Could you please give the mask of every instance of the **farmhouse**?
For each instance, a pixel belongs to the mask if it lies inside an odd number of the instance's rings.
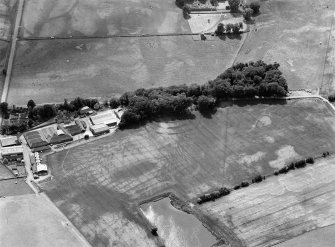
[[[19,159],[23,159],[23,147],[21,146],[15,146],[11,147],[5,147],[1,148],[1,153],[2,157],[7,159],[9,161],[13,161]]]
[[[94,116],[90,117],[90,119],[93,125],[97,125],[102,124],[112,127],[110,126],[116,126],[119,120],[116,116],[113,111],[105,111],[105,112],[98,114]]]
[[[96,124],[98,125],[94,125],[90,127],[90,129],[94,136],[97,136],[102,135],[106,133],[109,133],[109,129],[107,125],[103,124]]]
[[[0,139],[1,146],[4,147],[14,146],[19,144],[18,140],[16,136],[9,136],[11,137],[7,137]]]
[[[42,164],[38,163],[36,166],[36,171],[39,176],[46,175],[48,174],[48,169],[46,164]]]

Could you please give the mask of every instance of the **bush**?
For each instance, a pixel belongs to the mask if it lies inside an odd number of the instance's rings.
[[[89,135],[85,135],[84,138],[85,140],[89,140]]]
[[[243,13],[243,15],[244,19],[248,21],[252,19],[251,18],[253,14],[253,9],[249,8],[246,8]]]
[[[300,169],[298,168],[302,168],[306,166],[306,160],[300,160],[296,162],[295,163],[295,168]]]
[[[252,183],[258,183],[264,180],[266,178],[261,176],[262,175],[257,175],[256,177],[252,179]]]
[[[286,166],[278,170],[278,173],[281,174],[286,174],[288,172],[288,168]]]
[[[260,9],[260,3],[257,1],[250,3],[249,7],[252,9],[254,14],[258,14]]]
[[[314,164],[314,158],[312,157],[310,157],[306,159],[306,163],[310,164]]]
[[[240,1],[241,0],[228,0],[229,4],[230,7],[232,12],[237,12],[239,7]]]
[[[288,170],[294,170],[295,168],[295,163],[293,162],[291,162],[287,167]]]
[[[334,102],[335,100],[335,94],[330,95],[328,97],[328,99],[330,102]]]
[[[240,186],[243,188],[244,187],[248,187],[249,186],[249,182],[243,181]]]
[[[275,176],[278,176],[279,175],[279,171],[276,170],[274,173]]]
[[[215,99],[212,97],[201,95],[198,99],[197,103],[198,105],[199,112],[203,113],[204,114],[211,112],[212,112],[215,106]]]
[[[235,187],[234,185],[234,190],[238,190],[242,187],[240,185],[236,185]]]

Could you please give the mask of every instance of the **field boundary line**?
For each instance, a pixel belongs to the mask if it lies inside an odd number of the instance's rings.
[[[7,66],[7,71],[2,93],[1,98],[1,102],[6,102],[8,94],[9,86],[10,83],[12,70],[16,52],[16,47],[18,34],[23,12],[24,0],[19,0],[18,9],[15,22],[14,31],[12,36],[10,52],[9,58]],[[2,122],[2,118],[1,117],[0,122]]]

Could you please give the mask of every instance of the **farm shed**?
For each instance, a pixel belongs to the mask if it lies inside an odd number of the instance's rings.
[[[33,148],[32,151],[33,152],[46,152],[51,150],[50,146],[40,146],[42,147]]]
[[[23,147],[21,146],[15,146],[11,147],[7,147],[1,148],[1,153],[2,157],[7,159],[7,160],[11,161],[24,158],[23,157]]]
[[[49,143],[45,141],[42,137],[38,131],[31,131],[33,132],[29,132],[25,134],[24,135],[24,136],[30,148],[35,148],[45,146],[49,145],[47,144]]]
[[[3,147],[14,146],[19,144],[18,140],[16,136],[11,136],[9,137],[8,137],[0,139],[1,145]]]
[[[116,116],[113,111],[109,110],[98,114],[94,116],[91,116],[90,119],[93,125],[98,125],[103,124],[109,126],[116,126],[119,120]]]
[[[66,134],[62,134],[64,135],[55,135],[51,138],[50,143],[53,144],[53,145],[62,143],[67,142],[73,141],[73,138],[70,136]]]
[[[72,125],[65,127],[66,131],[72,135],[72,136],[77,135],[83,132],[84,131],[83,128],[79,127],[76,123],[76,125]]]
[[[87,106],[83,107],[82,107],[79,112],[80,112],[80,115],[91,114],[93,113],[92,109],[91,109]]]
[[[38,175],[47,175],[48,173],[48,169],[46,164],[37,164],[36,166],[36,170]]]
[[[109,133],[109,129],[107,125],[103,124],[99,124],[97,125],[91,126],[90,129],[94,136],[97,136],[102,135],[106,133]]]

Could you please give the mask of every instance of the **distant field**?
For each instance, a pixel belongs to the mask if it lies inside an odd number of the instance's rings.
[[[240,40],[230,39],[205,42],[194,42],[190,36],[177,36],[179,37],[121,38],[85,40],[21,41],[18,45],[12,78],[9,91],[8,100],[9,104],[25,105],[29,99],[34,99],[37,103],[54,102],[61,102],[65,98],[73,98],[78,96],[87,97],[99,97],[117,95],[140,88],[197,83],[204,83],[220,74],[231,64],[235,52],[240,44]]]
[[[46,247],[44,246],[53,247],[65,246],[70,247],[80,247],[89,246],[70,224],[68,224],[68,220],[64,216],[60,214],[57,208],[43,195],[39,195],[31,194],[33,195],[13,196],[0,199],[0,245],[3,247]]]
[[[334,158],[330,158],[319,162],[313,166],[309,166],[303,169],[293,171],[288,174],[270,178],[259,184],[255,184],[243,189],[233,192],[229,195],[213,202],[208,203],[201,205],[201,210],[205,213],[222,222],[231,229],[245,242],[246,246],[254,247],[259,246],[271,246],[275,244],[312,230],[330,225],[335,223],[335,175]],[[326,227],[315,234],[313,240],[306,241],[303,236],[299,240],[291,240],[291,244],[283,244],[278,246],[299,246],[327,247],[327,235]],[[324,236],[324,243],[315,240]],[[315,241],[313,245],[302,244],[305,242],[311,243]]]
[[[322,101],[315,99],[250,104],[246,102],[239,102],[235,105],[227,103],[210,119],[197,115],[195,120],[180,120],[165,122],[154,122],[138,129],[119,131],[113,135],[48,157],[54,179],[43,186],[51,198],[56,204],[87,238],[94,245],[101,243],[112,245],[113,236],[118,235],[121,242],[145,247],[149,243],[143,232],[134,238],[127,235],[132,231],[142,231],[139,225],[141,221],[134,214],[133,203],[163,192],[169,190],[186,199],[191,199],[213,188],[221,186],[231,186],[257,174],[266,174],[281,167],[292,159],[319,154],[328,150],[334,150],[335,144],[334,114]],[[120,227],[124,224],[130,227]],[[143,239],[136,239],[141,235]]]
[[[0,164],[0,180],[4,179],[13,178],[14,178],[14,176],[4,165]]]
[[[12,29],[16,15],[17,9],[17,0],[0,0],[0,39],[4,39],[6,40],[10,39],[12,31]]]
[[[21,195],[32,194],[33,192],[30,187],[26,184],[24,179],[22,178],[18,178],[20,179],[13,179],[0,181],[0,197],[15,196]]]
[[[250,32],[248,37],[237,58],[237,62],[244,62],[252,60],[262,59],[267,62],[279,62],[286,78],[290,89],[311,88],[317,88],[322,86],[322,78],[331,24],[335,8],[334,1],[330,0],[323,0],[319,1],[309,0],[274,0],[272,1],[262,1],[261,14],[255,20],[257,31]]]
[[[153,34],[190,32],[187,22],[183,17],[182,10],[175,6],[175,0],[125,0],[121,1],[117,0],[82,0],[78,1],[72,0],[60,0],[56,1],[52,0],[26,0],[23,16],[21,34],[24,37],[45,37],[98,36],[128,34]]]

